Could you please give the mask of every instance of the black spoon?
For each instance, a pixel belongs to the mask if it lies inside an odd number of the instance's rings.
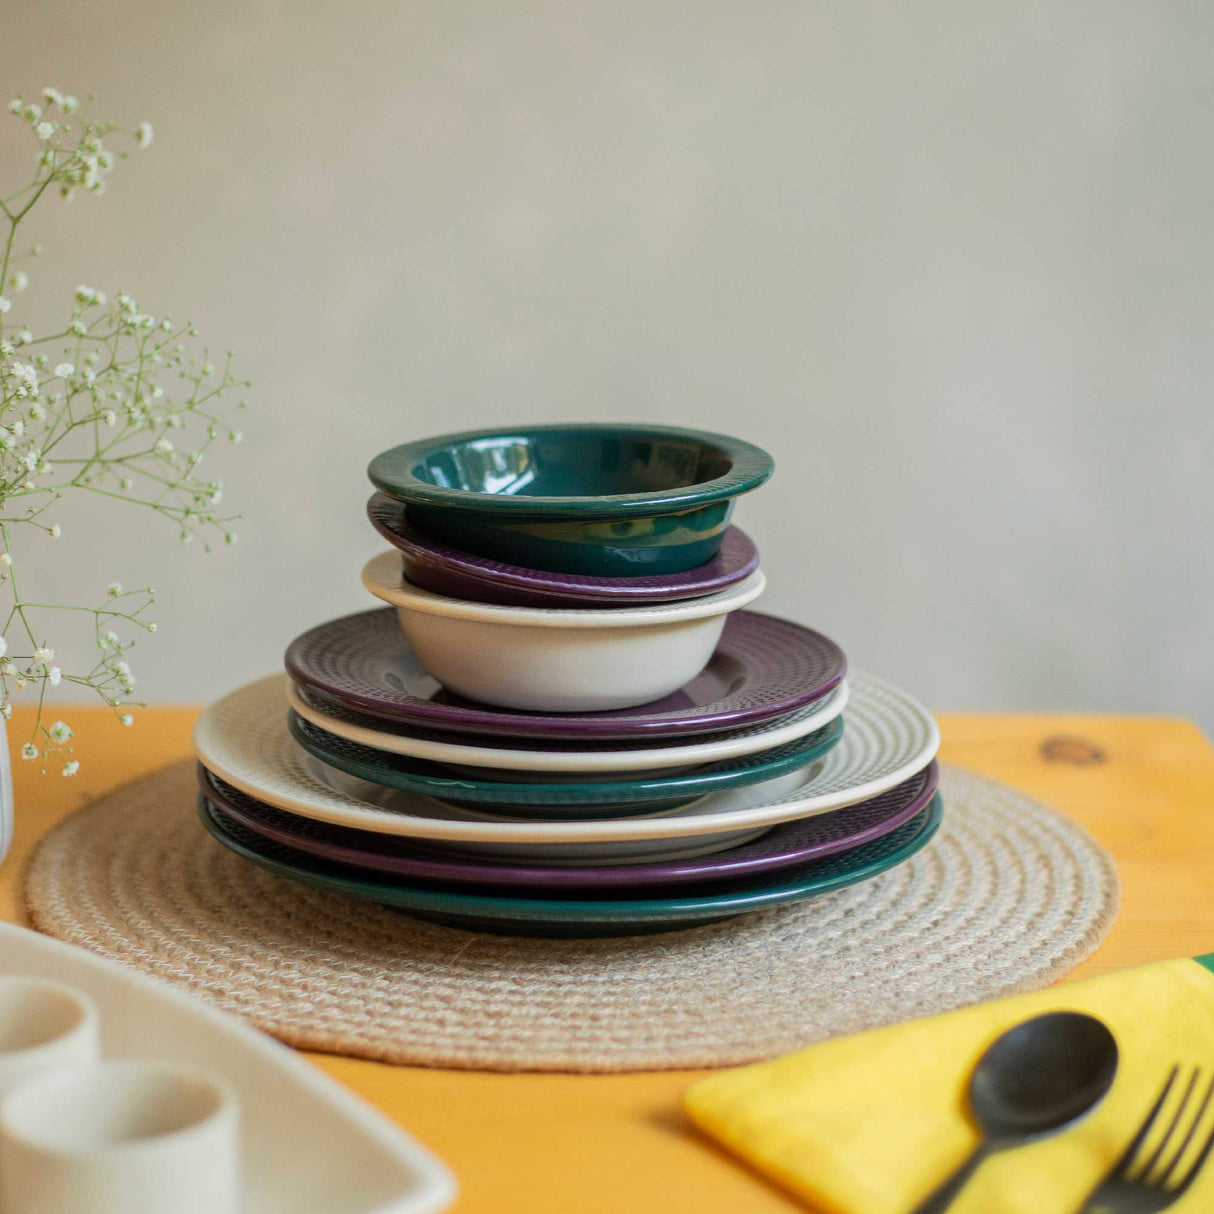
[[[970,1110],[983,1137],[971,1154],[941,1186],[916,1208],[913,1214],[941,1214],[988,1155],[1058,1132],[1083,1117],[1099,1103],[1111,1087],[1118,1064],[1118,1048],[1110,1030],[1097,1018],[1078,1012],[1052,1012],[1024,1021],[997,1038],[981,1057],[969,1081]]]

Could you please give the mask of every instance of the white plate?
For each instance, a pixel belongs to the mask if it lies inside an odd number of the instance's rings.
[[[192,1064],[226,1077],[239,1092],[242,1145],[242,1214],[421,1214],[444,1209],[455,1199],[455,1184],[446,1167],[386,1118],[283,1045],[238,1020],[160,982],[65,943],[7,923],[0,923],[0,972],[50,978],[76,987],[94,1000],[100,1011],[104,1057],[164,1060]]]
[[[358,724],[342,715],[331,715],[304,698],[294,684],[287,680],[287,702],[296,713],[318,727],[340,737],[385,752],[481,770],[588,773],[615,772],[644,772],[653,774],[740,757],[771,749],[805,736],[830,723],[843,712],[849,697],[848,680],[843,681],[824,697],[773,722],[750,726],[708,739],[696,738],[659,747],[631,747],[626,743],[601,743],[598,749],[538,749],[461,744],[402,732],[390,732]]]
[[[413,813],[386,810],[333,788],[310,769],[307,755],[290,737],[281,705],[287,676],[278,674],[244,686],[208,707],[196,722],[192,741],[200,761],[221,779],[275,807],[313,819],[376,832],[416,838],[484,844],[597,843],[697,837],[729,831],[754,830],[854,804],[888,790],[926,766],[939,748],[939,731],[931,715],[918,702],[897,689],[870,676],[852,674],[853,693],[841,741],[810,769],[807,782],[768,801],[738,807],[730,792],[706,798],[676,813],[657,817],[564,821],[502,821],[454,820],[432,816],[433,802],[417,796]]]

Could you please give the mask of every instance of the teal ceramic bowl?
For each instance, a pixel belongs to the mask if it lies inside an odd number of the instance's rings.
[[[374,486],[407,505],[409,521],[418,529],[465,552],[529,568],[604,577],[651,576],[684,572],[710,561],[719,549],[737,497],[760,486],[773,472],[772,456],[751,444],[727,436],[680,428],[642,425],[590,424],[488,429],[444,435],[396,447],[377,455],[367,471]]]

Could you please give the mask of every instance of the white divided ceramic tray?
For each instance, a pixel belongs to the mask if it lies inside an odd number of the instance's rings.
[[[103,1056],[175,1061],[208,1069],[225,1077],[239,1092],[242,1148],[242,1214],[425,1214],[445,1208],[455,1199],[455,1183],[444,1165],[387,1119],[283,1045],[238,1020],[164,984],[68,944],[7,923],[0,923],[0,973],[48,978],[71,985],[90,997],[99,1008]]]
[[[293,683],[287,682],[287,702],[296,713],[319,728],[344,739],[385,752],[475,769],[554,773],[663,772],[751,755],[800,739],[830,723],[844,711],[849,697],[849,684],[846,679],[819,700],[778,719],[734,730],[722,737],[677,740],[665,746],[646,746],[601,744],[595,749],[536,749],[460,743],[373,728],[321,710],[303,697]]]
[[[474,854],[569,863],[622,862],[703,854],[742,842],[773,825],[848,806],[885,792],[929,764],[939,747],[939,731],[931,715],[914,698],[871,676],[852,674],[849,708],[841,741],[808,768],[750,788],[712,795],[666,813],[597,820],[524,821],[458,811],[423,796],[384,789],[331,772],[301,749],[288,733],[284,701],[287,676],[275,675],[244,686],[211,705],[197,721],[192,741],[201,762],[222,780],[278,809],[335,825],[413,838]]]

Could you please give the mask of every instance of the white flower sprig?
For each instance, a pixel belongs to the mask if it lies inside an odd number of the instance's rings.
[[[73,731],[62,719],[47,725],[43,711],[47,690],[66,682],[92,688],[129,725],[135,679],[127,657],[135,643],[114,630],[156,632],[157,625],[144,614],[156,599],[152,588],[127,592],[119,581],[110,584],[100,607],[44,603],[26,593],[25,564],[14,557],[14,541],[49,542],[62,535],[57,507],[67,498],[101,497],[144,507],[172,523],[184,543],[201,536],[208,552],[212,538],[235,544],[234,516],[216,513],[223,496],[223,480],[205,478],[198,470],[213,443],[242,441],[229,415],[247,404],[229,397],[248,383],[234,378],[230,350],[217,370],[207,349],[191,351],[196,328],[145,312],[126,292],[112,297],[88,284],[76,287],[68,321],[60,331],[38,336],[16,315],[15,302],[30,285],[30,274],[17,263],[41,254],[38,244],[18,255],[16,240],[19,227],[39,200],[56,192],[68,202],[79,193],[103,194],[110,172],[128,153],[109,149],[104,141],[117,132],[145,150],[154,140],[150,122],[126,131],[85,117],[78,99],[47,87],[36,102],[17,96],[8,111],[29,130],[36,168],[31,183],[0,199],[0,220],[7,223],[0,263],[0,585],[11,601],[0,632],[0,716],[11,716],[13,695],[28,691],[38,696],[37,720],[21,757],[45,764],[57,755],[63,776],[75,775],[80,763],[70,757]],[[67,673],[43,625],[47,613],[90,613],[100,657],[75,673]]]

